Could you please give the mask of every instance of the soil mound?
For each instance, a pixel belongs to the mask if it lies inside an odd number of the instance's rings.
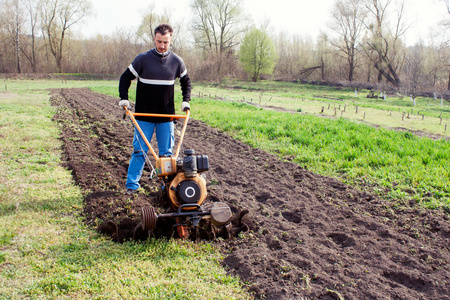
[[[183,147],[209,156],[210,169],[207,173],[208,201],[223,201],[231,207],[234,214],[232,237],[218,242],[227,254],[223,263],[230,273],[240,276],[257,299],[450,299],[450,232],[448,216],[439,212],[432,212],[414,207],[394,207],[372,195],[357,190],[336,180],[315,174],[294,164],[281,161],[273,155],[250,147],[197,120],[190,120]],[[149,203],[163,210],[164,206],[158,196],[158,184],[148,179],[148,172],[144,173],[142,184],[145,192],[130,197],[123,194],[128,162],[130,157],[133,128],[129,120],[123,120],[117,105],[117,99],[93,92],[87,89],[61,89],[52,91],[51,101],[58,109],[55,119],[59,122],[64,143],[64,160],[85,195],[84,215],[87,222],[119,242],[129,239],[145,239],[147,235],[139,230],[140,207]],[[213,238],[222,234],[209,228],[195,238]],[[155,233],[170,236],[170,231]]]

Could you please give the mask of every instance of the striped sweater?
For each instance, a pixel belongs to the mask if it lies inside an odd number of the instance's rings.
[[[128,100],[128,91],[132,80],[137,78],[136,103],[135,112],[146,113],[175,114],[174,99],[174,91],[175,79],[180,78],[183,101],[190,101],[191,89],[191,83],[183,60],[177,55],[171,51],[161,54],[154,49],[147,52],[139,54],[121,76],[119,83],[119,92],[120,98]],[[152,122],[165,122],[169,119],[161,118],[137,117],[135,119]]]

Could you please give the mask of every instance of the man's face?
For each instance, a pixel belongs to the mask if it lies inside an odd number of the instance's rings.
[[[163,35],[160,33],[156,33],[154,40],[156,49],[160,53],[164,53],[169,50],[170,44],[172,40],[170,33]]]

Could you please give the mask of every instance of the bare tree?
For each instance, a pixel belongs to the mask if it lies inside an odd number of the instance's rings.
[[[325,34],[321,34],[317,40],[315,53],[316,55],[316,59],[315,59],[321,67],[320,79],[322,80],[326,80],[329,72],[329,69],[331,69],[331,62],[333,61],[334,51],[335,51],[327,36]]]
[[[222,66],[232,65],[229,60],[234,58],[234,51],[241,39],[243,34],[246,30],[246,20],[241,8],[242,0],[193,0],[191,7],[193,11],[193,31],[195,46],[203,50],[204,55],[211,65],[207,68],[211,75],[211,78],[215,77],[216,80],[221,80],[226,70]]]
[[[192,6],[194,17],[194,36],[196,44],[207,51],[213,51],[217,53],[224,53],[230,50],[238,44],[240,40],[237,38],[247,30],[244,25],[245,21],[243,12],[241,8],[242,0],[194,0]]]
[[[22,0],[23,3],[28,13],[28,18],[30,29],[30,48],[31,48],[29,52],[25,51],[22,47],[22,52],[30,63],[33,72],[36,72],[37,68],[36,55],[36,40],[37,30],[39,15],[41,11],[42,5],[43,0]]]
[[[12,43],[14,48],[15,58],[15,68],[17,73],[22,73],[21,60],[21,41],[22,33],[25,22],[23,6],[21,4],[19,0],[7,0],[3,2],[4,9],[2,15],[0,19],[3,26],[6,30]]]
[[[59,72],[62,72],[62,65],[64,53],[65,37],[71,27],[76,24],[85,17],[91,13],[91,3],[86,0],[44,0],[42,14],[42,29],[51,53],[55,59],[57,67]]]
[[[447,32],[450,30],[450,0],[443,0],[441,1],[445,4],[448,14],[449,14],[448,18],[442,21],[442,24],[444,28]],[[450,70],[449,73],[447,89],[450,91]],[[448,39],[446,43],[448,47]],[[450,67],[450,65],[447,65],[447,67]]]
[[[368,10],[371,22],[365,22],[366,28],[371,32],[371,39],[366,42],[364,49],[368,57],[371,59],[379,73],[378,78],[379,83],[383,77],[396,87],[400,86],[399,70],[402,64],[402,58],[405,54],[401,53],[401,38],[405,33],[409,27],[403,20],[404,12],[404,2],[401,3],[396,12],[395,24],[390,28],[387,20],[388,10],[391,6],[393,0],[363,0],[364,5]]]
[[[424,46],[421,44],[410,48],[405,58],[404,70],[404,74],[405,74],[402,86],[405,90],[406,95],[410,96],[415,106],[415,100],[418,95],[425,89],[430,86],[429,77],[425,75],[424,56]]]
[[[159,24],[166,23],[171,25],[174,31],[172,39],[171,47],[174,51],[178,51],[182,48],[180,35],[182,35],[184,20],[174,20],[171,11],[167,8],[163,9],[163,13],[159,13],[156,11],[155,4],[151,4],[143,15],[142,20],[137,33],[138,37],[141,38],[146,45],[152,45],[154,38],[154,30]]]
[[[279,59],[275,68],[275,73],[278,78],[285,80],[302,79],[308,77],[301,74],[303,69],[307,69],[313,66],[317,66],[320,62],[322,57],[318,58],[315,57],[313,39],[303,37],[297,34],[289,35],[284,32],[276,36],[278,37],[274,40],[277,50]],[[324,54],[326,50],[324,49],[323,53],[319,54]]]
[[[143,39],[145,43],[149,44],[153,43],[154,35],[154,30],[159,24],[164,23],[170,23],[171,17],[167,9],[164,14],[158,14],[156,11],[154,2],[148,8],[146,12],[143,14],[141,23],[138,29],[138,36]]]
[[[338,41],[329,40],[337,48],[347,61],[348,65],[348,81],[352,82],[354,78],[354,73],[357,62],[357,45],[360,43],[359,38],[361,34],[367,14],[367,12],[361,4],[361,0],[336,0],[333,11],[332,18],[332,22],[329,26],[332,30],[336,32],[340,37]]]

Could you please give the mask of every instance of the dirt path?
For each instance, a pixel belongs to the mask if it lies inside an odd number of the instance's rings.
[[[411,207],[397,209],[369,194],[364,193],[333,179],[314,174],[292,163],[282,162],[272,155],[250,147],[196,120],[191,120],[186,134],[184,147],[209,156],[211,169],[206,173],[210,201],[225,201],[236,214],[245,210],[250,211],[243,219],[243,230],[251,229],[238,236],[219,243],[227,254],[223,264],[230,272],[241,277],[258,299],[342,299],[450,299],[450,232],[448,216]],[[146,179],[143,183],[148,195],[141,194],[131,197],[123,195],[127,167],[130,155],[133,128],[129,120],[123,120],[117,107],[117,100],[85,89],[64,89],[52,91],[51,102],[59,108],[55,118],[61,125],[66,164],[73,172],[74,181],[82,188],[85,195],[84,215],[87,222],[118,241],[133,238],[146,238],[134,231],[139,220],[139,208],[149,202],[157,206],[157,184]]]

